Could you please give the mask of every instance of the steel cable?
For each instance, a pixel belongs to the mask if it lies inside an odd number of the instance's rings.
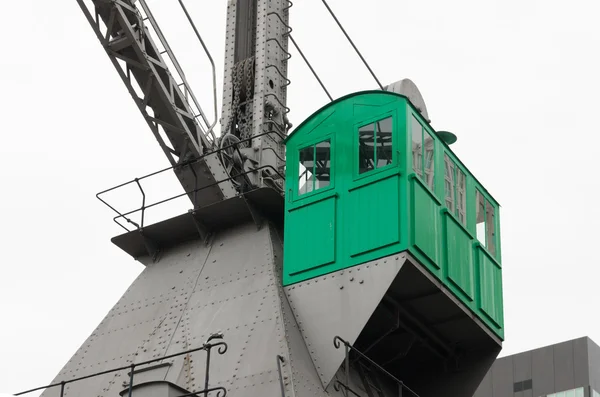
[[[382,91],[385,89],[370,67],[358,49],[345,30],[332,10],[327,3],[326,0],[321,0],[337,24],[358,55],[373,77]]]
[[[333,99],[314,69],[313,68],[310,63],[307,59],[304,54],[299,47],[296,42],[290,34],[289,37],[293,44],[296,49],[307,65],[313,74],[330,100],[331,101],[333,101]]]

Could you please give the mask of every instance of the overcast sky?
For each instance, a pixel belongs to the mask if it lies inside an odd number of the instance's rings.
[[[600,343],[600,262],[598,258],[600,211],[597,203],[600,184],[598,176],[600,88],[600,1],[511,0],[414,0],[330,0],[330,4],[384,84],[408,77],[416,83],[424,96],[434,128],[456,132],[460,140],[452,148],[502,205],[501,213],[506,336],[503,355],[586,335]],[[119,232],[108,209],[94,198],[98,191],[169,165],[75,1],[5,0],[0,11],[0,33],[3,38],[0,59],[0,106],[2,143],[0,147],[0,247],[0,392],[15,392],[48,383],[83,342],[143,268],[109,242]],[[297,1],[291,13],[295,37],[334,96],[377,87],[318,0]],[[208,65],[175,0],[150,0],[151,6],[203,105],[210,110],[212,89]],[[296,125],[328,100],[296,53],[288,72],[292,82],[289,92],[290,119]],[[188,5],[218,65],[220,103],[226,0],[186,0]],[[139,204],[139,195],[134,191],[119,199],[132,208]],[[177,180],[169,175],[168,187],[177,189]]]

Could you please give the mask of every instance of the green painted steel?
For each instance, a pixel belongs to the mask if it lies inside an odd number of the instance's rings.
[[[498,204],[489,193],[440,138],[406,98],[398,94],[381,91],[368,91],[350,95],[329,104],[315,113],[297,128],[286,140],[286,200],[283,284],[289,285],[407,250],[417,259],[500,337],[504,336],[503,319],[502,280]]]

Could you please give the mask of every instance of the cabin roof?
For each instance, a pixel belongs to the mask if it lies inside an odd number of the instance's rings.
[[[284,143],[287,144],[291,138],[307,124],[324,111],[332,107],[353,97],[371,95],[369,94],[387,95],[405,99],[412,109],[422,122],[423,124],[427,125],[447,151],[453,154],[463,168],[464,167],[478,183],[486,194],[500,207],[500,204],[486,187],[462,161],[458,155],[439,137],[435,128],[421,115],[419,111],[411,102],[409,98],[404,95],[389,91],[375,90],[366,90],[351,93],[336,99],[328,103],[315,111],[298,126],[284,139]]]
[[[351,93],[336,99],[328,103],[315,111],[308,117],[298,126],[285,138],[284,143],[286,143],[300,130],[309,122],[318,115],[325,110],[342,102],[348,99],[356,96],[360,96],[368,94],[384,94],[397,97],[403,98],[410,102],[406,96],[392,92],[379,90],[367,90],[365,91],[359,91]]]

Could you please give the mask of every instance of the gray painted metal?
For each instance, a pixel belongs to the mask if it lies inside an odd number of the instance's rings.
[[[589,364],[588,338],[581,338],[579,339],[573,340],[572,346],[573,368],[573,381],[574,385],[586,385],[590,384],[590,377],[591,368]]]
[[[172,166],[201,157],[205,150],[215,147],[216,141],[211,126],[194,95],[177,60],[146,3],[142,0],[137,1],[127,0],[109,2],[98,0],[77,0],[82,10],[102,45]],[[213,154],[191,166],[182,167],[175,172],[186,191],[190,191],[226,178],[226,174],[217,155]],[[206,205],[234,195],[235,191],[231,182],[227,181],[198,192],[196,206]],[[173,68],[168,67],[169,62]]]
[[[224,134],[232,134],[240,139],[246,138],[242,136],[248,129],[252,137],[251,150],[240,150],[243,161],[242,169],[262,169],[248,175],[249,182],[253,187],[269,186],[282,191],[284,182],[273,170],[283,170],[285,159],[283,140],[290,125],[287,119],[288,109],[286,105],[288,80],[287,75],[287,61],[290,56],[288,50],[288,37],[290,30],[288,9],[292,6],[288,0],[231,0],[228,2],[223,97],[221,123]],[[248,60],[253,61],[254,74],[249,88],[248,75],[235,77],[236,66]],[[243,102],[237,103],[242,91],[245,97]],[[271,130],[277,133],[263,135]],[[247,120],[242,114],[250,116]]]
[[[416,84],[409,79],[405,78],[389,85],[384,88],[387,91],[394,92],[406,96],[411,102],[420,112],[426,120],[430,122],[426,105],[423,97],[416,85]]]
[[[235,64],[236,31],[237,9],[237,0],[228,0],[226,23],[226,31],[225,35],[226,39],[225,46],[224,69],[223,82],[222,109],[220,122],[223,130],[228,126],[233,116],[234,109],[232,108],[234,95],[233,78],[233,72]],[[222,130],[222,134],[228,133],[229,131]]]
[[[528,397],[537,397],[582,387],[584,388],[586,397],[591,395],[591,389],[598,390],[600,385],[600,347],[588,338],[577,339],[501,358],[496,361],[477,389],[474,397],[511,397],[515,396]],[[531,387],[524,390],[515,391],[515,382],[531,380]]]
[[[255,223],[247,223],[215,234],[207,246],[202,240],[190,241],[164,251],[156,264],[148,257],[139,258],[147,266],[113,308],[55,378],[58,382],[124,365],[164,356],[200,346],[211,334],[220,331],[229,347],[225,355],[211,355],[210,387],[225,386],[229,396],[281,396],[281,387],[277,361],[278,354],[284,358],[281,368],[286,396],[326,396],[281,284],[282,245],[278,232],[270,223],[257,230]],[[137,372],[133,382],[166,381],[192,392],[203,389],[205,353],[201,351],[187,356],[174,357],[149,370]],[[128,386],[129,370],[68,384],[65,396],[115,396]],[[55,388],[45,391],[43,397],[58,396],[59,390]]]
[[[558,391],[569,390],[575,387],[574,378],[574,367],[573,346],[573,342],[564,342],[554,346],[554,357],[555,390]]]
[[[133,397],[176,397],[189,394],[189,391],[179,387],[169,382],[161,381],[149,381],[151,382],[140,383],[133,387],[131,395]],[[127,388],[120,392],[120,396],[127,396],[129,391]]]
[[[586,338],[587,342],[588,350],[588,356],[590,380],[590,385],[594,391],[600,392],[600,347],[598,345],[588,338]]]
[[[285,287],[287,296],[314,364],[318,371],[323,387],[328,387],[344,358],[344,348],[336,349],[332,342],[336,335],[353,344],[407,259],[405,254],[398,254],[371,262]]]

